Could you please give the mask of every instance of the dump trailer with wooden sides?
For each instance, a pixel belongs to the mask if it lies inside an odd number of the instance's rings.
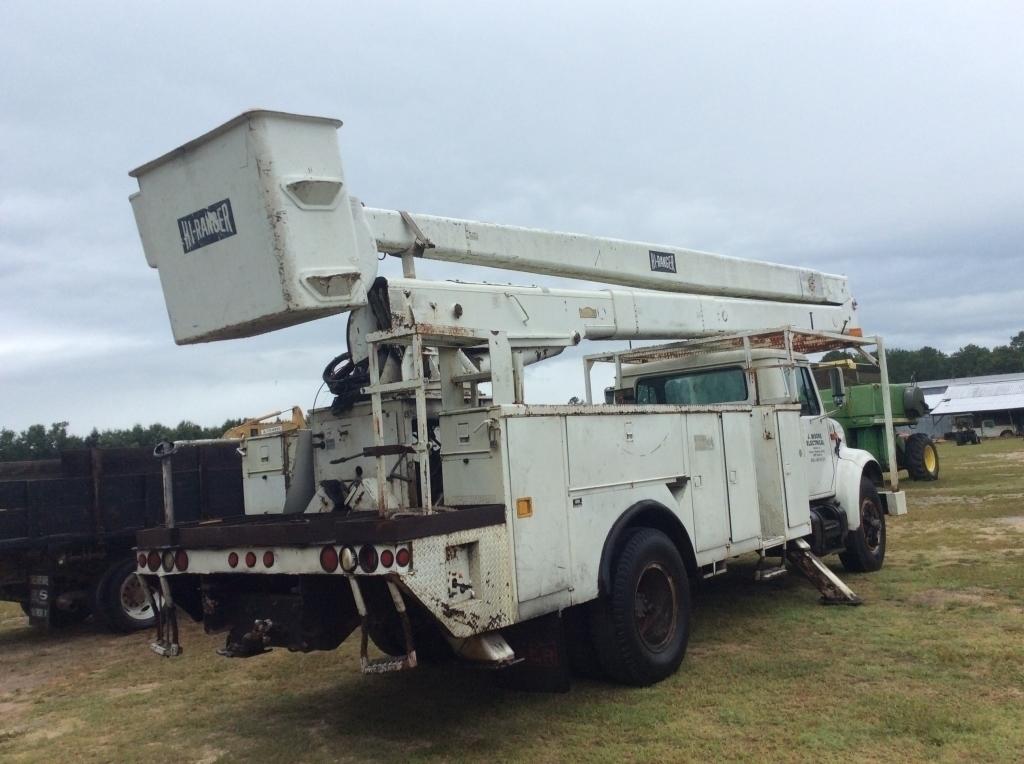
[[[91,614],[115,631],[130,631],[154,625],[154,607],[137,578],[133,551],[136,531],[162,523],[164,515],[162,468],[149,448],[98,448],[62,451],[58,459],[0,463],[0,599],[20,603],[33,625],[47,628],[64,626],[83,620]],[[173,489],[182,500],[182,519],[197,521],[243,514],[242,483],[236,443],[203,446],[178,455],[172,464]]]

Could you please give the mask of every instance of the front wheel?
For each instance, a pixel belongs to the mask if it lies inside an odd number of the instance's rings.
[[[858,528],[848,533],[846,541],[846,551],[840,553],[840,559],[845,569],[852,572],[870,572],[879,570],[883,564],[886,546],[886,535],[885,516],[876,487],[868,478],[862,476],[860,486],[860,524]]]
[[[660,681],[675,672],[684,657],[689,635],[691,606],[689,586],[685,567],[677,549],[665,534],[655,529],[643,528],[635,531],[626,539],[614,563],[610,591],[595,602],[591,612],[591,632],[598,659],[607,676],[626,685],[645,686]]]

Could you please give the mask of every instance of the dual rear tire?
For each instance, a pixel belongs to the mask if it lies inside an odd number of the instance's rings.
[[[100,622],[113,632],[128,633],[152,627],[156,619],[152,604],[140,580],[136,575],[136,563],[133,557],[111,565],[100,579],[96,587],[93,605],[93,613]]]
[[[593,657],[604,675],[615,681],[634,686],[646,686],[665,679],[676,671],[684,657],[690,633],[691,598],[686,568],[675,545],[663,532],[649,528],[641,528],[630,531],[621,544],[613,565],[609,591],[589,606],[589,626]]]

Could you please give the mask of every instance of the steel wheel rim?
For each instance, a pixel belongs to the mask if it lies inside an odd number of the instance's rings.
[[[930,473],[934,473],[937,466],[937,455],[933,446],[928,445],[924,451],[924,465],[926,470]]]
[[[861,521],[865,543],[869,550],[873,553],[877,552],[881,545],[883,535],[881,512],[877,504],[868,497],[862,501],[861,512]]]
[[[131,619],[138,621],[146,621],[153,617],[153,607],[138,576],[132,573],[122,581],[119,591],[119,603],[124,614]]]
[[[641,574],[637,583],[634,599],[634,620],[638,635],[646,648],[654,652],[661,652],[671,643],[677,630],[678,616],[678,599],[676,595],[676,584],[673,578],[661,564],[656,562],[648,565]]]

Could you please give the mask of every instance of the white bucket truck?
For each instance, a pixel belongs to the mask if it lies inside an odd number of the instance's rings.
[[[226,631],[225,655],[247,657],[281,645],[293,650],[333,649],[359,628],[364,672],[409,668],[426,657],[446,655],[498,667],[512,676],[560,677],[567,657],[624,683],[646,685],[671,675],[683,658],[689,633],[691,583],[724,571],[729,558],[759,554],[758,577],[770,578],[795,565],[819,586],[827,602],[860,601],[817,557],[837,551],[847,570],[878,570],[885,555],[885,516],[905,513],[905,499],[867,452],[845,448],[842,430],[824,413],[805,356],[837,347],[876,348],[885,380],[882,342],[861,336],[845,278],[816,271],[668,247],[366,208],[347,190],[336,140],[338,121],[253,110],[135,171],[141,189],[131,198],[147,261],[158,269],[176,342],[191,343],[248,336],[348,311],[347,351],[329,363],[323,377],[334,396],[332,405],[312,412],[309,429],[246,440],[242,472],[259,502],[218,523],[174,524],[174,487],[165,485],[166,525],[138,535],[139,574],[164,603],[153,648],[166,656],[180,652],[174,602],[212,631]],[[563,406],[526,404],[523,369],[584,341],[625,339],[675,342],[585,357],[588,402]],[[588,291],[421,280],[415,274],[418,257],[615,284],[615,288]],[[598,362],[615,363],[615,385],[604,404],[590,401],[590,369]],[[403,278],[376,275],[383,254],[402,258]],[[388,658],[372,660],[366,647],[371,639]],[[164,457],[188,444],[163,444]]]

